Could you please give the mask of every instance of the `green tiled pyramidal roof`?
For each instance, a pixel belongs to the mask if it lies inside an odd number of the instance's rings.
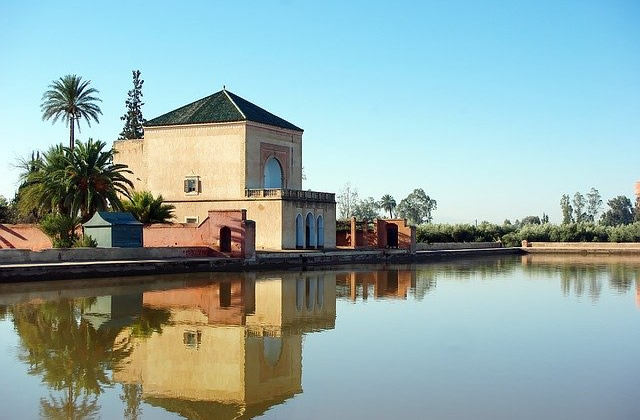
[[[232,122],[243,121],[250,121],[282,128],[302,132],[302,129],[250,102],[224,89],[218,92],[155,118],[146,122],[145,126],[150,127],[156,126],[179,125]]]

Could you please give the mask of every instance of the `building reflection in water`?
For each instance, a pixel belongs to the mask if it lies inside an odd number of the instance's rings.
[[[147,336],[138,336],[132,328],[122,330],[115,341],[115,347],[130,347],[129,355],[114,367],[113,377],[116,382],[142,385],[142,398],[148,403],[191,418],[234,418],[238,416],[252,417],[302,391],[302,334],[334,328],[336,312],[335,275],[313,274],[303,276],[289,275],[256,279],[249,274],[226,275],[222,281],[205,286],[143,293],[142,306],[147,309],[168,311],[169,317],[161,332],[154,332]]]
[[[343,286],[341,289],[341,297],[347,297],[355,302],[359,297],[366,301],[371,294],[376,299],[386,298],[397,299],[406,299],[409,291],[416,288],[416,272],[413,270],[390,270],[388,271],[356,272],[355,271],[342,273],[336,275],[336,280],[337,284]]]

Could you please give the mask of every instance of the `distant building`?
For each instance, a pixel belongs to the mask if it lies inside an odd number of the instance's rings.
[[[224,89],[214,94],[174,110],[145,123],[145,139],[115,140],[116,162],[126,164],[134,172],[133,181],[136,190],[149,190],[155,195],[161,194],[166,202],[175,205],[178,222],[198,224],[205,219],[209,210],[246,209],[248,218],[256,222],[256,249],[335,248],[336,194],[302,190],[302,129]]]

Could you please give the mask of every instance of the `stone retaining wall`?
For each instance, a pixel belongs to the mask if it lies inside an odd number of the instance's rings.
[[[591,249],[640,249],[640,243],[623,243],[601,242],[531,242],[523,241],[522,246],[529,248],[568,248]]]
[[[433,250],[444,250],[467,249],[477,249],[498,248],[502,248],[502,243],[498,242],[465,242],[461,243],[416,243],[416,251]]]
[[[147,247],[143,248],[81,248],[59,249],[48,249],[40,251],[34,251],[23,249],[0,249],[0,264],[56,263],[61,262],[85,262],[108,261],[139,260],[158,260],[184,258],[212,257],[221,255],[208,247],[182,247],[158,248]]]

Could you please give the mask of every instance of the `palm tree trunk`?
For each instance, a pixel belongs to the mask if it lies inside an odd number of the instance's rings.
[[[72,116],[71,115],[70,122],[70,142],[69,146],[72,153],[73,152],[74,146],[74,132],[75,118]]]
[[[389,209],[390,219],[393,219],[392,209],[390,207]]]

